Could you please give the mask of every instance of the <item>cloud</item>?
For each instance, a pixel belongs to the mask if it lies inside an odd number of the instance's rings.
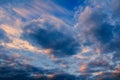
[[[79,70],[80,72],[85,73],[87,69],[87,63],[83,63],[80,67]]]
[[[30,12],[28,10],[19,8],[13,8],[13,12],[14,11],[21,16],[25,18],[27,18],[28,14],[30,14]]]
[[[9,40],[9,38],[8,38],[6,33],[1,29],[0,30],[0,41],[2,41],[6,42],[4,41],[8,42]]]
[[[112,0],[111,7],[112,10],[114,14],[114,16],[120,18],[119,13],[120,15],[120,10],[119,12],[120,6],[120,1],[118,0]]]
[[[81,58],[79,59],[87,60],[88,57],[90,57],[88,63],[90,64],[86,67],[88,68],[88,73],[90,72],[94,74],[95,72],[102,71],[104,72],[104,69],[109,75],[109,71],[113,70],[116,66],[117,65],[119,65],[119,63],[116,63],[119,61],[120,57],[119,52],[120,54],[120,45],[119,47],[120,41],[120,35],[119,37],[120,30],[120,26],[119,21],[120,23],[119,12],[119,2],[118,0],[108,1],[109,0],[103,1],[105,0],[99,1],[101,0],[95,1],[89,0],[89,1],[83,8],[81,5],[77,12],[79,12],[77,15],[77,22],[75,26],[75,27],[78,31],[78,40],[79,38],[82,46],[84,46],[80,48],[82,48],[82,51],[75,57]],[[88,49],[83,48],[85,47],[88,47]],[[111,78],[109,79],[114,79],[115,77]],[[106,76],[109,78],[110,74],[109,76]],[[92,57],[93,55],[95,57]],[[108,69],[106,70],[105,68],[106,68]],[[106,75],[108,75],[107,74],[103,74]],[[87,59],[86,57],[87,54]],[[106,77],[105,80],[107,79]],[[90,56],[91,54],[92,56]],[[104,80],[104,78],[102,79]],[[117,80],[117,77],[116,78]]]
[[[79,18],[78,16],[78,21],[77,25],[78,25],[77,29],[79,28],[80,35],[81,41],[81,43],[91,45],[93,45],[99,48],[100,48],[101,53],[106,53],[115,52],[115,55],[117,55],[118,55],[120,47],[116,44],[119,44],[119,27],[120,25],[117,23],[118,21],[114,24],[113,25],[111,21],[116,21],[116,20],[115,16],[111,16],[111,14],[116,15],[118,19],[120,17],[118,17],[119,15],[115,13],[119,11],[115,10],[119,8],[118,5],[119,7],[119,0],[118,3],[116,6],[111,6],[113,7],[110,6],[107,1],[102,1],[100,2],[102,3],[98,4],[99,1],[95,2],[93,1],[89,1],[91,2],[89,6],[88,4],[80,13]],[[114,1],[111,1],[109,4],[115,4],[114,3]],[[108,7],[109,6],[113,12],[110,12],[110,8],[109,10]],[[106,8],[105,3],[106,5],[109,5],[107,6]],[[116,3],[117,1],[117,0],[115,1]],[[103,5],[105,6],[100,6]],[[118,56],[116,56],[114,56],[116,57]]]
[[[28,51],[40,53],[43,52],[43,51],[36,47],[32,46],[29,42],[19,39],[14,39],[14,41],[7,43],[0,44],[3,46],[7,48],[13,49],[24,50],[28,50]]]
[[[24,4],[28,2],[31,2],[31,0],[20,0],[22,1],[16,0],[17,1],[11,0],[12,1],[6,0],[1,0],[0,2],[1,6],[8,5],[8,4],[12,4],[16,5],[17,3],[17,5],[22,4]]]
[[[4,30],[6,32],[7,36],[11,38],[12,37],[19,37],[22,32],[23,31],[19,29],[19,28],[10,26],[6,24],[2,24],[1,26],[0,24],[0,29]],[[18,32],[18,28],[19,30]]]
[[[119,80],[120,76],[120,71],[118,66],[115,70],[108,72],[103,73],[105,72],[99,72],[96,74],[100,74],[98,75],[97,75],[93,78],[100,80],[98,79],[105,80],[109,80],[107,79],[112,80]]]
[[[68,16],[69,18],[72,17],[72,12],[71,12],[68,10],[55,4],[53,1],[45,0],[47,1],[41,0],[39,1],[31,1],[33,2],[28,4],[30,5],[25,6],[27,5],[16,6],[12,6],[12,8],[13,12],[14,12],[18,15],[25,19],[25,20],[29,20],[27,21],[40,17],[45,16],[49,16],[49,15],[57,17],[61,19],[70,24],[71,24],[70,21],[71,20],[73,19],[67,20]]]
[[[1,63],[0,68],[0,73],[1,71],[0,75],[0,79],[7,80],[11,79],[12,80],[16,79],[21,80],[21,79],[24,80],[28,79],[29,80],[41,80],[45,79],[50,80],[59,80],[63,79],[70,80],[76,79],[76,76],[65,73],[60,73],[62,72],[57,71],[57,74],[55,70],[55,73],[54,70],[49,70],[35,67],[31,65],[27,64],[22,64],[18,62],[15,60],[13,59],[15,58],[11,58],[8,56],[4,56],[4,58],[0,58],[4,60],[0,60],[0,65]]]
[[[52,53],[57,56],[66,56],[76,54],[76,53],[80,46],[78,41],[73,37],[76,35],[71,34],[71,36],[67,34],[69,34],[70,33],[64,24],[61,25],[64,26],[64,28],[63,26],[62,28],[60,24],[59,27],[56,27],[56,24],[50,22],[54,21],[51,18],[51,21],[47,22],[45,19],[44,23],[40,23],[42,22],[38,20],[37,22],[33,22],[29,24],[26,27],[25,25],[23,36],[25,40],[27,38],[30,43],[34,45],[38,45],[45,49],[51,49],[51,53]],[[64,32],[65,31],[67,32]]]

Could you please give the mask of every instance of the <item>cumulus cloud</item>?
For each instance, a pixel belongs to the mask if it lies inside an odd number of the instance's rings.
[[[101,0],[95,1],[89,0],[84,7],[80,6],[77,12],[77,22],[75,26],[76,29],[77,27],[78,33],[78,38],[80,39],[81,45],[85,46],[80,48],[82,48],[82,54],[76,55],[77,58],[84,59],[84,60],[87,59],[89,54],[90,55],[92,54],[95,56],[91,58],[89,58],[90,63],[89,61],[88,63],[89,65],[87,66],[88,72],[88,73],[91,72],[93,73],[92,76],[95,76],[97,73],[94,72],[102,71],[102,75],[112,74],[114,72],[108,72],[114,70],[114,69],[118,64],[119,66],[119,62],[120,54],[119,56],[120,50],[120,45],[119,47],[120,39],[120,35],[119,37],[120,29],[119,31],[120,27],[119,20],[120,20],[119,15],[119,7],[120,9],[119,1],[117,0],[105,0],[107,1]],[[108,78],[109,78],[110,75],[104,78],[100,78],[100,79],[105,80]],[[111,80],[116,78],[117,80],[117,76],[115,77],[111,76],[113,77],[110,77]],[[84,49],[84,47],[87,47],[91,49],[87,50],[89,49]],[[85,53],[87,56],[87,58],[86,59]],[[105,71],[106,67],[108,70]],[[97,77],[100,76],[99,74]],[[103,74],[104,73],[106,74]]]
[[[109,1],[109,5],[108,4],[107,1],[101,1],[99,5],[98,2],[100,1],[95,2],[90,0],[90,5],[87,5],[82,12],[81,11],[79,16],[78,23],[78,27],[80,32],[81,38],[80,36],[81,40],[81,43],[82,41],[84,45],[85,44],[89,42],[89,44],[95,45],[95,46],[100,48],[100,51],[102,51],[102,53],[116,52],[117,56],[119,52],[119,46],[116,44],[119,44],[119,35],[118,37],[119,31],[119,24],[115,24],[113,25],[111,21],[111,18],[113,22],[116,18],[113,16],[110,15],[112,14],[118,16],[120,15],[116,14],[117,11],[118,13],[119,4],[119,0],[118,3],[116,6],[112,6],[111,8],[110,4],[114,4],[114,3],[118,1],[117,0],[112,2],[111,0],[111,3]],[[108,8],[108,7],[109,6],[110,7],[113,12],[110,12],[110,9],[106,10],[107,7]],[[105,4],[108,5],[108,6],[106,7]]]

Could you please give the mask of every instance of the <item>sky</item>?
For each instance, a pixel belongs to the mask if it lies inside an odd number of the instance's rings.
[[[3,80],[119,80],[120,78],[120,10],[119,12],[120,6],[120,0],[0,0],[0,79]]]

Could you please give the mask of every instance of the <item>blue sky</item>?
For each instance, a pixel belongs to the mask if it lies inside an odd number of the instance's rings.
[[[119,72],[120,66],[120,44],[120,15],[119,17],[120,1],[118,0],[0,0],[0,70],[3,74],[0,73],[0,79],[5,80],[9,80],[9,78],[13,80],[16,78],[22,80],[44,80],[42,79],[49,80],[64,80],[62,79],[71,80],[94,80],[92,79],[99,80],[97,79],[106,80],[119,80],[120,70]]]
[[[75,8],[76,7],[77,7],[82,4],[83,4],[84,0],[75,0],[77,1],[73,0],[68,0],[70,1],[66,0],[62,1],[64,0],[53,0],[54,2],[63,7],[69,10],[74,10]]]

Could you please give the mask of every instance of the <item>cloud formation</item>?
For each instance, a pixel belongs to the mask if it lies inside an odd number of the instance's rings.
[[[107,1],[102,1],[100,2],[104,4],[92,3],[92,1],[90,1],[91,3],[90,5],[86,6],[82,12],[80,13],[79,18],[79,22],[76,24],[78,24],[78,28],[80,28],[81,42],[83,42],[85,44],[89,42],[93,45],[95,45],[95,46],[100,48],[101,52],[104,53],[115,52],[115,55],[118,55],[119,53],[119,46],[116,44],[119,44],[119,25],[116,20],[119,17],[115,18],[114,16],[111,16],[111,14],[116,14],[117,17],[117,14],[115,13],[119,12],[115,9],[118,9],[119,5],[118,7],[119,4],[118,4],[115,6],[109,6],[114,3],[109,3],[109,5],[108,6],[112,8],[110,9],[112,10],[108,9],[109,11],[106,10],[107,7],[104,5],[107,4]],[[116,21],[115,24],[112,24],[111,20],[114,21]],[[118,0],[114,1],[116,2]],[[113,12],[108,12],[111,11],[112,11]],[[103,8],[102,6],[103,4]]]
[[[67,26],[62,24],[63,25],[59,24],[57,28],[57,24],[58,23],[54,24],[56,22],[50,23],[54,20],[51,19],[51,21],[47,22],[49,21],[46,21],[42,22],[38,20],[39,21],[33,22],[31,23],[26,26],[25,26],[23,35],[25,39],[27,37],[31,44],[35,45],[36,44],[42,47],[43,48],[47,49],[51,49],[51,54],[53,54],[57,56],[61,56],[61,57],[65,55],[65,56],[70,55],[76,54],[78,49],[80,48],[79,42],[76,40],[74,36],[76,35],[73,34],[69,35],[67,34],[72,33],[66,28],[68,28]],[[62,30],[65,29],[67,30]],[[51,18],[47,18],[49,19]],[[62,26],[64,27],[61,27]]]

